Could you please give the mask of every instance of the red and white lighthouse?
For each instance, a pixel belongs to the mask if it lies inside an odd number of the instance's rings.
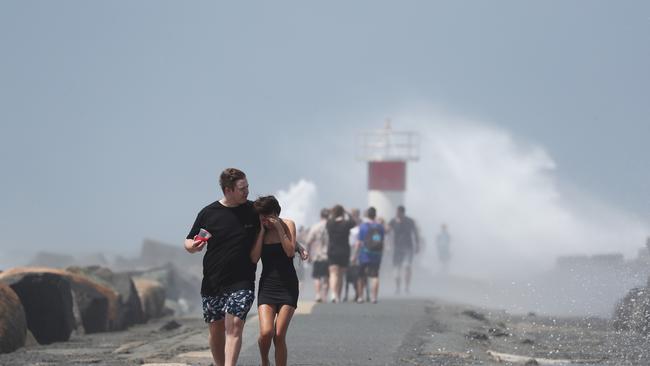
[[[398,205],[404,205],[404,200],[406,188],[407,161],[417,161],[419,157],[419,136],[416,132],[406,131],[393,131],[388,119],[384,129],[364,132],[359,135],[360,142],[356,145],[360,148],[358,158],[368,162],[368,205],[376,208],[378,216],[388,219],[394,216]]]

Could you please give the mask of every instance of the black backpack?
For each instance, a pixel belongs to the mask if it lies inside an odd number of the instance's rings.
[[[368,223],[368,230],[364,238],[364,246],[368,249],[374,251],[380,251],[383,249],[384,241],[384,236],[380,224],[374,224]]]

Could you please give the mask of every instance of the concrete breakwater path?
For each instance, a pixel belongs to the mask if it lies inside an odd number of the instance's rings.
[[[390,298],[375,304],[342,303],[338,304],[301,302],[288,333],[289,365],[526,365],[650,365],[647,354],[650,343],[634,335],[613,332],[607,320],[554,318],[534,315],[512,315],[502,311],[494,311],[436,300],[409,298]],[[152,366],[211,365],[212,361],[207,344],[207,327],[200,318],[162,318],[143,325],[135,326],[126,331],[73,336],[68,342],[55,343],[47,346],[28,346],[11,353],[0,355],[0,365],[147,365]],[[255,312],[251,312],[245,326],[239,365],[259,365],[259,356],[257,344],[258,320]]]
[[[377,304],[357,304],[353,303],[323,304],[301,301],[292,321],[288,336],[289,364],[369,364],[393,364],[395,355],[402,343],[404,337],[423,314],[423,301],[402,301],[388,300]],[[200,318],[162,318],[146,324],[132,327],[126,331],[81,335],[73,335],[68,342],[55,343],[47,346],[27,346],[12,353],[0,355],[0,365],[138,365],[142,364],[157,365],[208,365],[212,363],[207,341],[207,326]],[[258,325],[257,315],[253,310],[249,315],[245,326],[242,349],[239,360],[240,365],[259,365],[259,353],[257,345]]]

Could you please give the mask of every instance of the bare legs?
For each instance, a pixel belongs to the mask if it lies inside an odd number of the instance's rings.
[[[378,277],[364,277],[359,278],[357,282],[357,293],[359,294],[356,300],[358,302],[364,302],[363,296],[365,289],[366,284],[369,282],[371,297],[371,301],[376,304],[378,297],[379,281]]]
[[[245,321],[233,315],[226,313],[225,320],[225,332],[226,336],[225,343],[225,366],[235,366],[240,352],[242,341],[242,335]]]
[[[395,267],[395,293],[398,294],[401,292],[401,281],[402,271],[402,267],[401,265]]]
[[[224,352],[225,346],[225,322],[223,319],[209,323],[209,343],[211,352],[216,366],[224,366],[225,362],[225,356]]]
[[[379,277],[370,277],[371,302],[376,303],[378,298],[379,281]]]
[[[260,349],[261,363],[262,366],[269,366],[269,361],[268,357],[274,334],[274,323],[276,311],[276,307],[269,305],[260,305],[258,308],[258,312],[260,331],[258,341],[258,345]]]
[[[395,279],[396,283],[395,291],[399,295],[401,288],[401,277],[403,271],[404,283],[404,289],[406,293],[409,293],[411,277],[411,265],[403,265],[405,266],[396,267],[395,271],[396,275]]]
[[[411,273],[411,266],[410,265],[406,266],[405,267],[404,272],[405,270],[404,281],[404,287],[405,293],[407,293],[408,294],[410,289]]]
[[[286,336],[290,322],[295,310],[292,306],[286,305],[281,305],[280,310],[276,312],[277,306],[264,304],[258,307],[258,313],[260,325],[260,335],[258,339],[258,344],[260,349],[261,361],[262,366],[269,366],[269,353],[272,341],[275,348],[275,362],[276,366],[286,366],[287,362],[287,353]]]
[[[356,284],[355,293],[356,293],[355,302],[359,303],[364,302],[364,300],[363,295],[366,283],[366,276],[364,275],[360,275],[357,280]]]
[[[296,309],[287,305],[283,305],[280,310],[276,319],[276,326],[274,339],[276,366],[286,366],[287,362],[287,353],[286,336],[290,321]]]
[[[332,291],[332,298],[334,302],[340,302],[340,298],[342,287],[342,281],[343,273],[346,268],[342,267],[338,265],[330,265],[329,267],[330,279],[329,277],[330,288]]]
[[[316,295],[316,301],[319,302],[323,300],[327,301],[327,294],[329,289],[328,278],[324,277],[322,278],[318,278],[314,280],[315,289]]]
[[[216,366],[235,366],[241,349],[242,334],[245,321],[227,312],[224,319],[209,323],[209,342],[212,355]]]

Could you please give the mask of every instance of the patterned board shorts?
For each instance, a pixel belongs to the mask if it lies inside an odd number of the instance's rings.
[[[253,290],[239,290],[232,292],[227,292],[217,296],[203,296],[202,299],[203,314],[205,322],[208,323],[224,319],[226,313],[228,313],[238,317],[243,320],[246,320],[246,317],[253,303],[255,298]]]

